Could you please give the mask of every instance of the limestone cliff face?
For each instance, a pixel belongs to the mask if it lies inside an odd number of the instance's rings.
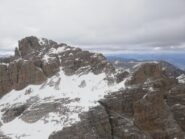
[[[19,41],[19,46],[15,50],[15,56],[0,59],[0,138],[5,139],[17,138],[24,139],[40,138],[42,134],[43,139],[137,139],[185,139],[185,86],[184,76],[178,77],[184,71],[177,70],[168,64],[163,62],[142,62],[131,67],[130,70],[119,70],[106,60],[102,54],[93,53],[69,46],[65,44],[59,44],[53,41],[45,39],[41,39],[31,36],[23,39]],[[13,124],[18,124],[29,128],[30,126],[32,131],[22,128],[21,133],[18,129],[10,130],[10,128],[18,126]]]
[[[96,74],[100,73],[104,71],[108,73],[114,71],[114,69],[112,65],[106,61],[106,58],[101,54],[97,54],[86,51],[82,51],[81,49],[68,46],[65,44],[58,44],[53,41],[45,39],[39,39],[35,37],[31,36],[32,37],[27,37],[19,41],[19,46],[15,50],[15,54],[13,57],[0,59],[0,96],[2,96],[13,89],[19,90],[22,89],[28,85],[33,84],[40,84],[46,80],[47,78],[52,76],[60,70],[60,68],[64,68],[63,69],[67,75],[72,75],[76,73],[93,71]]]

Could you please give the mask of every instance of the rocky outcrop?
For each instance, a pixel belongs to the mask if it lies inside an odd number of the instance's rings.
[[[10,78],[8,71],[7,65],[0,65],[0,96],[1,96],[8,92],[12,89],[12,86]]]
[[[6,112],[4,113],[2,118],[3,122],[5,122],[6,123],[11,121],[20,115],[26,110],[27,106],[26,105],[22,105],[20,106],[11,108],[3,110],[2,109],[2,113],[4,111]]]
[[[170,107],[170,108],[174,115],[175,120],[177,121],[181,128],[185,131],[185,100],[184,102],[185,98],[185,86],[183,85],[179,85],[174,87],[169,91],[169,92],[167,96],[167,103]]]
[[[113,139],[111,130],[111,125],[109,120],[109,116],[103,106],[99,106],[95,108],[90,110],[88,113],[83,113],[80,117],[84,120],[81,122],[76,124],[71,127],[67,128],[64,128],[62,131],[54,133],[48,138],[51,139],[72,139],[99,139],[97,138],[104,139]]]
[[[101,54],[89,53],[91,52],[85,51],[81,51],[81,49],[80,49],[76,48],[78,49],[74,49],[68,50],[68,51],[64,53],[59,56],[61,61],[61,65],[63,68],[63,69],[67,75],[77,74],[91,71],[96,74],[98,74],[102,72],[105,72],[110,73],[114,71],[114,67],[108,62],[107,61],[105,57]],[[69,49],[68,47],[67,49]]]
[[[117,84],[118,83],[119,83],[129,76],[129,72],[125,71],[123,72],[121,72],[116,75]]]
[[[134,105],[134,124],[143,131],[147,132],[154,138],[165,138],[172,139],[176,137],[177,138],[185,138],[184,133],[175,120],[174,121],[173,115],[169,110],[169,108],[165,103],[162,92],[158,91],[152,91],[152,92],[145,94],[145,96],[141,99],[135,102]]]
[[[28,85],[31,84],[41,84],[45,79],[46,81],[46,77],[42,70],[38,67],[36,67],[32,61],[30,61],[19,59],[21,60],[14,61],[10,63],[7,65],[0,65],[0,72],[1,76],[0,81],[0,96],[1,96],[13,89],[17,89],[18,90],[22,89]]]
[[[97,54],[86,51],[82,51],[81,49],[68,46],[65,44],[58,44],[53,41],[45,39],[39,39],[33,36],[27,37],[19,41],[19,47],[15,49],[15,56],[8,58],[1,58],[0,61],[0,97],[13,89],[19,90],[24,88],[30,84],[40,84],[46,80],[47,78],[52,76],[60,70],[61,66],[66,75],[70,75],[91,72],[98,74],[102,72],[106,72],[108,74],[114,72],[114,68],[106,59],[102,54]]]
[[[131,78],[130,83],[131,84],[142,84],[147,80],[153,80],[159,78],[161,78],[163,76],[162,71],[162,70],[159,64],[153,63],[145,63],[147,64],[142,64],[136,67]]]
[[[51,60],[50,63],[44,62],[42,62],[41,69],[42,69],[44,74],[48,77],[50,77],[55,73],[57,73],[60,69],[60,64],[59,59],[55,58]]]
[[[70,111],[68,107],[65,105],[70,103],[72,102],[76,102],[79,100],[77,99],[68,99],[64,98],[62,99],[57,99],[53,102],[50,102],[40,103],[39,102],[35,103],[33,102],[31,103],[35,105],[31,105],[28,110],[27,108],[25,111],[24,110],[21,116],[20,117],[21,119],[27,123],[34,123],[41,119],[42,118],[50,113],[54,112],[59,113],[60,113],[60,115],[65,115]],[[76,107],[76,111],[80,110],[80,107]],[[47,124],[47,120],[44,119],[44,120]],[[60,119],[62,120],[62,116],[61,117]],[[59,122],[61,121],[57,121],[55,122]],[[69,122],[68,120],[67,122]]]
[[[27,56],[27,57],[32,55],[36,53],[35,52],[39,51],[40,49],[41,51],[41,45],[39,43],[39,39],[35,37],[31,36],[33,37],[27,37],[19,41],[19,50],[17,50],[15,54],[16,55],[17,55],[17,51],[18,51],[21,57],[23,57]]]
[[[62,130],[52,134],[49,139],[68,139],[66,138],[75,139],[118,139],[174,139],[185,139],[184,120],[185,117],[184,112],[184,99],[185,89],[182,85],[178,87],[177,79],[167,77],[164,72],[157,63],[153,63],[149,64],[148,63],[140,66],[135,69],[133,73],[131,73],[130,84],[128,84],[128,88],[122,91],[115,92],[108,95],[103,99],[99,101],[99,106],[91,109],[88,113],[82,114],[81,118],[81,122],[76,124],[71,127],[67,127]]]
[[[159,65],[161,66],[164,71],[164,74],[168,76],[169,77],[174,77],[172,78],[176,77],[181,76],[179,75],[185,74],[185,71],[184,71],[169,63],[165,61],[159,61]]]

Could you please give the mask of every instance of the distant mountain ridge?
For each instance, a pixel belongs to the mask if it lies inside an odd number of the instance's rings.
[[[177,53],[176,52],[172,53],[164,53],[164,54],[159,52],[157,53],[149,53],[149,55],[146,51],[146,53],[132,53],[120,54],[116,54],[106,55],[106,56],[109,60],[132,61],[150,61],[154,60],[159,61],[166,61],[184,70],[185,70],[185,52]]]

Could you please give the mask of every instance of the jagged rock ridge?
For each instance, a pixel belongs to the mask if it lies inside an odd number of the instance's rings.
[[[110,72],[114,70],[111,64],[107,62],[104,56],[100,54],[91,53],[87,51],[83,51],[80,49],[71,47],[65,44],[58,44],[53,41],[45,39],[39,39],[35,37],[27,37],[19,41],[19,47],[15,49],[15,56],[9,58],[1,59],[0,70],[0,97],[13,89],[20,90],[30,84],[40,84],[44,81],[49,77],[50,77],[59,71],[61,66],[64,72],[68,75],[72,75],[78,73],[86,71],[87,72],[91,71],[96,74],[103,72],[101,71]]]

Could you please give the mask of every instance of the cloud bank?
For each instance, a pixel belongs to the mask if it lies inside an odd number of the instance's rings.
[[[85,49],[103,51],[163,51],[185,51],[185,0],[108,0],[30,0],[32,1],[24,0],[0,0],[0,50],[13,50],[16,45],[18,40],[26,36],[33,35],[52,39],[58,42],[63,42],[80,47]]]

